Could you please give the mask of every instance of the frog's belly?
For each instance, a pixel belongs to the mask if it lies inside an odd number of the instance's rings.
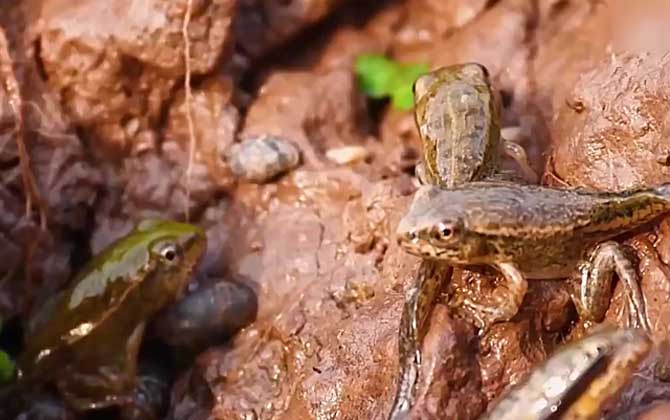
[[[522,270],[522,272],[527,279],[545,280],[567,278],[573,276],[576,271],[576,264],[564,265],[566,264],[554,264],[552,265],[548,265],[544,267],[539,267],[531,268],[530,271],[526,270]]]

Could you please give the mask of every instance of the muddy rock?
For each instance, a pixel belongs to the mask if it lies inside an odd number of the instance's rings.
[[[668,181],[668,173],[655,157],[665,155],[665,100],[665,74],[667,67],[667,58],[653,54],[637,55],[629,54],[621,55],[617,54],[600,63],[597,68],[584,74],[575,87],[572,97],[578,99],[563,106],[552,128],[553,135],[552,160],[556,176],[549,179],[556,183],[601,190],[614,190],[646,186]],[[620,239],[635,250],[638,260],[638,270],[654,341],[661,342],[668,340],[667,322],[670,318],[667,310],[670,294],[668,283],[670,272],[667,265],[670,260],[667,220]],[[644,374],[634,380],[624,392],[621,401],[629,401],[637,411],[642,405],[669,398],[659,390],[668,388],[653,376],[657,355],[651,357]],[[626,323],[625,292],[621,282],[617,282],[606,318],[620,325]],[[620,415],[625,409],[617,405]]]
[[[438,41],[427,43],[425,49],[408,50],[411,55],[406,56],[399,53],[394,55],[404,61],[411,61],[430,62],[432,69],[456,63],[476,61],[488,67],[492,75],[504,75],[507,71],[511,77],[516,77],[520,74],[524,74],[522,65],[527,60],[528,50],[526,43],[528,36],[528,25],[532,16],[532,6],[529,0],[505,0],[498,2],[495,6],[480,13],[476,13],[477,17],[461,29],[450,36]]]
[[[398,51],[411,50],[415,48],[421,48],[442,41],[458,29],[468,24],[486,9],[487,2],[483,0],[467,1],[459,0],[446,2],[438,0],[411,0],[406,3],[406,15],[402,26],[395,39],[397,46],[394,48]]]
[[[358,87],[352,69],[337,69],[328,72],[315,74],[310,72],[276,72],[269,76],[259,91],[259,95],[248,110],[241,137],[251,137],[269,135],[282,137],[298,145],[303,155],[305,163],[321,168],[324,163],[324,154],[326,149],[362,142],[367,133],[369,122],[366,113],[366,101]]]
[[[345,0],[332,0],[328,1],[320,0],[273,1],[263,0],[240,0],[239,5],[239,17],[234,24],[238,47],[244,54],[254,58],[258,58],[276,46],[285,42],[308,27],[321,20],[336,10]]]
[[[529,286],[529,291],[524,301],[520,312],[513,322],[503,323],[492,326],[487,334],[483,336],[480,342],[479,362],[481,367],[482,389],[490,402],[501,394],[507,386],[517,383],[524,379],[528,372],[547,357],[560,342],[561,336],[575,316],[575,312],[569,297],[567,283],[559,281],[533,281]]]
[[[611,30],[608,20],[608,7],[605,2],[561,1],[542,1],[538,13],[539,23],[536,36],[538,40],[536,54],[532,67],[532,77],[531,82],[534,99],[546,120],[550,122],[564,101],[575,83],[582,73],[589,70],[606,55],[606,48],[612,37]],[[547,127],[536,127],[540,136],[548,136]]]
[[[380,163],[393,172],[404,171],[414,175],[414,168],[421,155],[421,141],[416,126],[414,117],[411,113],[390,108],[385,111],[380,124],[380,137],[382,141],[378,144],[379,152],[375,154]]]
[[[162,108],[170,97],[175,84],[185,73],[183,58],[184,44],[181,29],[187,1],[174,2],[158,0],[140,3],[124,0],[117,0],[111,5],[93,1],[73,2],[54,0],[43,2],[34,17],[38,58],[50,86],[59,93],[62,106],[74,123],[84,128],[95,137],[95,150],[101,155],[123,156],[134,151],[156,148],[156,129]],[[235,10],[235,1],[221,0],[212,2],[195,2],[189,29],[189,37],[191,54],[190,67],[194,75],[210,72],[224,53],[232,47],[231,23]]]
[[[176,163],[184,169],[188,167],[190,148],[194,147],[193,165],[199,165],[204,166],[204,170],[195,170],[194,173],[207,173],[208,178],[202,181],[208,181],[212,184],[211,188],[213,193],[230,187],[232,183],[232,175],[224,160],[225,154],[233,143],[239,126],[240,115],[235,103],[235,89],[231,78],[223,76],[216,79],[209,79],[197,88],[192,90],[192,99],[189,107],[185,100],[184,89],[180,90],[175,101],[171,107],[168,116],[168,122],[162,147],[163,156],[168,160]],[[191,145],[191,134],[189,126],[189,113],[193,124],[193,145]]]
[[[407,202],[407,195],[400,200],[399,195],[408,194],[408,187],[396,180],[374,185],[348,169],[317,173],[298,171],[291,177],[303,204],[284,203],[279,197],[271,200],[266,215],[257,218],[264,242],[257,245],[231,269],[259,284],[259,319],[236,338],[233,350],[213,349],[201,356],[195,368],[181,380],[181,384],[205,383],[210,397],[199,395],[188,384],[173,396],[172,413],[203,414],[203,408],[191,412],[194,401],[215,400],[206,410],[216,418],[255,414],[262,418],[275,415],[285,418],[317,418],[337,411],[351,417],[376,418],[386,414],[395,391],[393,383],[397,367],[397,326],[403,297],[402,292],[418,260],[407,255],[391,243],[364,253],[352,252],[343,223],[343,208],[349,202],[360,200],[366,204],[351,206],[368,215],[380,238],[388,238]],[[197,366],[209,366],[200,372]]]
[[[422,349],[422,362],[417,389],[416,402],[410,413],[410,418],[419,419],[474,419],[485,411],[487,400],[481,389],[481,377],[476,356],[476,342],[473,327],[466,322],[450,317],[448,308],[443,305],[437,305],[432,313],[429,332],[425,338]]]
[[[648,0],[632,3],[619,0],[597,1],[563,1],[549,0],[540,2],[537,30],[537,49],[533,67],[532,87],[534,99],[546,120],[550,122],[572,98],[573,89],[583,73],[591,71],[613,53],[643,54],[654,52],[659,55],[666,51],[659,44],[659,40],[668,36],[667,26],[662,24],[670,15],[666,1]],[[546,137],[548,134],[538,121],[534,126],[538,136]]]
[[[614,55],[595,69],[582,75],[567,102],[560,109],[552,131],[556,141],[552,151],[553,170],[558,178],[571,185],[580,185],[596,189],[617,190],[656,184],[670,181],[670,151],[665,140],[670,129],[670,124],[667,119],[668,105],[665,99],[669,93],[668,74],[670,70],[670,60],[666,55]]]

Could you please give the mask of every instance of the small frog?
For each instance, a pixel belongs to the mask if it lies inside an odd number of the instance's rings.
[[[515,174],[500,171],[501,151],[513,158],[520,167],[526,181],[533,183],[537,181],[537,176],[529,163],[524,149],[516,143],[502,139],[500,131],[500,100],[491,86],[489,74],[485,67],[476,63],[466,63],[444,67],[419,77],[414,85],[415,119],[423,149],[423,161],[416,166],[416,173],[421,183],[449,188],[469,182],[483,179],[518,180]],[[426,260],[420,265],[413,287],[408,292],[402,314],[398,339],[400,375],[398,388],[389,419],[401,418],[411,408],[421,356],[419,347],[427,328],[427,320],[435,303],[452,272],[451,267],[438,261]]]
[[[450,264],[470,267],[483,266],[496,267],[506,281],[481,302],[466,298],[464,303],[482,314],[491,323],[509,320],[516,314],[527,290],[527,279],[553,279],[569,277],[577,272],[581,288],[572,296],[582,321],[601,321],[609,305],[613,271],[626,284],[629,324],[650,330],[636,269],[629,249],[609,239],[645,224],[670,211],[670,184],[642,190],[613,193],[560,189],[500,182],[473,182],[448,190],[424,185],[416,194],[408,213],[400,222],[397,231],[397,241],[407,251],[421,257],[445,261]]]
[[[500,123],[500,101],[492,87],[487,69],[482,65],[475,63],[465,63],[441,68],[418,78],[414,85],[415,107],[415,119],[421,140],[423,152],[423,161],[416,165],[416,173],[421,183],[436,185],[448,188],[475,180],[490,179],[510,179],[515,175],[500,172],[501,151],[511,157],[517,162],[526,180],[531,183],[537,183],[537,175],[530,165],[524,149],[516,143],[501,138]]]
[[[551,418],[560,418],[564,420],[595,420],[601,418],[601,408],[620,392],[648,354],[651,348],[651,341],[642,331],[633,329],[619,329],[612,326],[604,326],[594,329],[590,335],[562,347],[547,360],[531,372],[525,381],[515,386],[501,396],[480,420],[545,420]]]
[[[168,221],[148,220],[138,224],[134,231],[109,246],[92,260],[73,280],[70,285],[41,308],[28,329],[24,350],[17,362],[20,370],[18,385],[27,389],[37,388],[46,383],[53,383],[68,403],[77,411],[82,411],[132,403],[132,397],[136,384],[137,356],[147,321],[181,294],[191,277],[191,273],[205,251],[207,238],[201,229],[193,225]]]

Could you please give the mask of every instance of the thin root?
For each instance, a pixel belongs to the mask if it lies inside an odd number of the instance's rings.
[[[41,228],[46,229],[47,222],[45,206],[40,196],[38,186],[30,165],[30,158],[25,143],[24,125],[22,108],[23,106],[21,97],[19,84],[14,74],[13,67],[13,61],[9,52],[9,45],[4,32],[0,29],[0,76],[2,80],[4,90],[6,91],[9,99],[9,103],[15,118],[15,126],[14,130],[19,158],[20,169],[24,188],[25,198],[25,207],[26,219],[30,219],[33,201],[37,204],[39,211]]]
[[[195,149],[195,142],[196,144],[194,123],[192,113],[191,69],[190,64],[190,44],[188,26],[190,23],[192,11],[192,0],[187,0],[187,6],[183,20],[182,35],[184,42],[184,52],[185,72],[184,83],[185,97],[186,117],[189,135],[189,150],[188,161],[186,171],[186,180],[185,213],[186,221],[189,221],[190,211],[191,178],[194,163]]]

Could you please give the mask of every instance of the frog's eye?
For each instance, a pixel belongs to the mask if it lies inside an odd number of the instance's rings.
[[[156,245],[154,252],[159,256],[162,261],[166,264],[172,265],[178,263],[180,258],[180,254],[178,246],[174,243],[170,242],[163,242]]]
[[[450,237],[453,233],[453,228],[449,225],[444,224],[440,223],[438,226],[438,230],[442,238],[446,238]]]
[[[453,225],[445,223],[438,223],[432,230],[432,235],[435,240],[442,241],[450,239],[454,235],[455,231],[455,227]]]

